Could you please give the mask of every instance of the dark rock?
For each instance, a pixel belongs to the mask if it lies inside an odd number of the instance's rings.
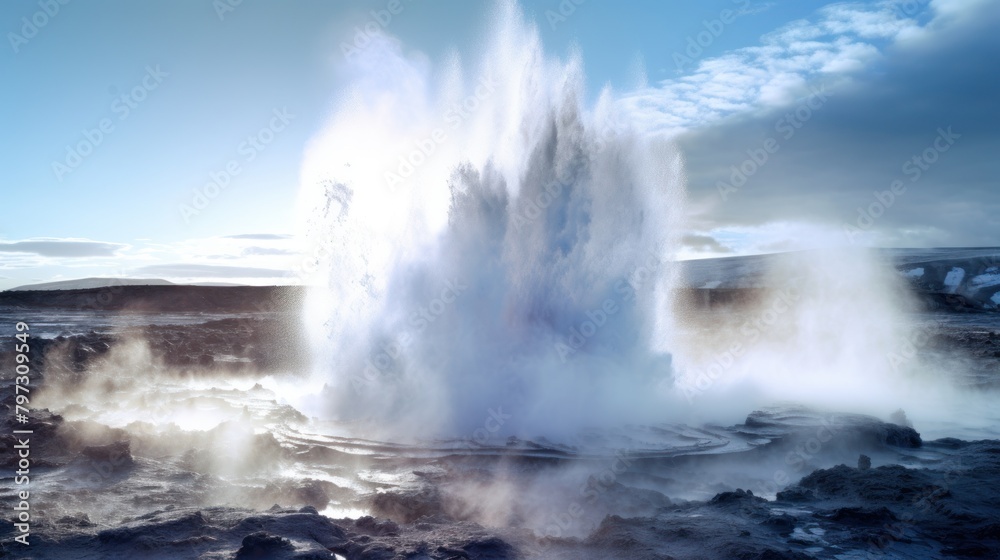
[[[906,468],[898,465],[887,465],[863,471],[843,465],[839,465],[828,469],[819,469],[801,479],[796,487],[813,490],[818,500],[862,500],[885,503],[910,503],[919,497],[941,489],[935,483],[934,479],[925,472]],[[784,499],[786,493],[796,488],[794,486],[779,494],[779,499]]]
[[[106,462],[114,466],[127,466],[133,464],[133,459],[130,452],[130,445],[129,441],[118,441],[107,445],[95,446],[88,446],[83,448],[80,453],[84,456],[94,461]]]
[[[355,525],[360,531],[373,536],[393,535],[399,533],[399,525],[390,520],[380,520],[370,516],[364,516],[355,521]]]
[[[739,503],[756,503],[767,502],[762,498],[754,496],[752,492],[753,491],[738,489],[735,491],[727,492],[723,492],[716,495],[710,500],[709,504],[720,505]]]
[[[858,469],[863,471],[867,470],[871,468],[871,459],[867,455],[861,454],[858,460]]]
[[[379,514],[404,523],[410,523],[420,518],[443,513],[443,507],[441,495],[437,487],[428,485],[414,488],[405,488],[377,493],[372,500],[372,505],[375,511]]]
[[[148,544],[150,538],[155,536],[165,541],[162,535],[179,535],[197,533],[204,529],[207,525],[207,521],[201,511],[197,511],[178,515],[169,515],[161,516],[159,512],[144,516],[146,519],[115,528],[102,531],[97,534],[97,538],[101,543],[120,546],[141,543]],[[145,521],[156,519],[151,522]]]
[[[996,554],[997,550],[982,543],[966,542],[957,546],[947,547],[942,550],[942,553],[950,557],[965,558],[997,558]]]
[[[60,525],[66,525],[80,528],[95,527],[96,525],[90,521],[89,516],[86,514],[81,513],[69,516],[63,516],[55,522]]]
[[[808,502],[812,501],[816,498],[815,494],[812,490],[796,486],[792,486],[785,490],[777,492],[776,497],[777,501],[796,502]]]
[[[294,547],[288,539],[278,536],[269,534],[265,532],[257,532],[246,536],[242,541],[242,545],[235,555],[236,560],[269,560],[274,558],[282,552],[287,552],[294,551]]]
[[[920,434],[910,427],[891,424],[882,424],[877,431],[877,436],[881,442],[887,445],[906,448],[919,448],[922,444]]]
[[[511,546],[496,536],[488,536],[476,539],[464,545],[462,549],[467,553],[467,557],[473,559],[495,559],[499,560],[503,559],[512,558],[514,552]]]
[[[795,526],[795,518],[786,514],[782,514],[780,515],[772,515],[765,520],[762,524],[765,527],[776,531],[779,535],[786,536],[790,535],[793,531]]]
[[[879,508],[857,507],[846,507],[837,509],[830,515],[824,515],[826,518],[841,524],[863,526],[877,528],[898,520],[897,516],[890,510],[884,506]]]

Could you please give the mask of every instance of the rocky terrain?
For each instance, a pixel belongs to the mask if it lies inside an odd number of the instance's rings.
[[[887,410],[881,418],[784,406],[750,412],[743,422],[725,426],[656,425],[588,434],[578,442],[441,440],[418,446],[360,440],[305,415],[277,395],[275,382],[296,384],[304,350],[288,305],[302,295],[292,288],[242,289],[169,286],[127,286],[102,299],[103,288],[72,293],[11,292],[0,294],[0,314],[43,325],[46,335],[31,339],[32,421],[15,426],[13,378],[2,377],[3,504],[17,504],[13,429],[31,429],[31,546],[16,543],[13,523],[2,524],[0,557],[43,559],[163,558],[242,559],[725,559],[1000,558],[1000,440],[925,439],[902,411]],[[919,319],[930,325],[921,356],[969,371],[966,382],[982,392],[995,390],[1000,369],[1000,322],[990,309],[919,310]],[[0,365],[6,373],[15,367],[12,345],[0,346]],[[739,303],[713,287],[725,307]],[[106,316],[86,307],[102,300]]]

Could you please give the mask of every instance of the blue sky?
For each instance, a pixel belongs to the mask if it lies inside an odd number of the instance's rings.
[[[6,37],[0,56],[7,133],[0,151],[3,219],[0,223],[0,289],[33,282],[93,276],[163,277],[183,281],[291,282],[285,268],[295,260],[296,201],[302,154],[329,114],[335,94],[350,85],[342,48],[389,7],[389,0],[365,2],[192,1],[8,1],[0,5],[0,26]],[[800,248],[788,240],[838,237],[875,189],[888,189],[906,158],[934,144],[939,127],[953,126],[960,136],[955,148],[922,174],[920,187],[858,239],[881,245],[998,245],[996,74],[998,1],[964,0],[837,3],[799,0],[715,0],[699,2],[522,2],[526,18],[535,22],[547,52],[559,57],[579,48],[593,98],[609,83],[619,100],[649,132],[676,136],[687,158],[692,214],[688,256],[708,256]],[[486,2],[400,0],[401,10],[378,28],[433,61],[476,52],[497,8]],[[794,112],[818,87],[831,93],[809,116],[809,127],[798,127],[767,167],[723,198],[719,190],[748,151],[767,139],[783,114]],[[239,163],[226,189],[196,214],[185,216],[178,208],[193,204],[193,191],[226,170],[231,159]]]

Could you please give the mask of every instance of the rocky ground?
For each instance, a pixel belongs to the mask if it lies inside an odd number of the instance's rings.
[[[120,329],[93,329],[32,341],[33,391],[44,387],[132,396],[122,409],[148,406],[149,419],[111,428],[80,404],[54,412],[33,409],[31,423],[16,427],[31,429],[31,547],[12,541],[19,534],[11,522],[0,525],[0,557],[43,559],[135,558],[270,559],[723,559],[1000,558],[1000,441],[924,440],[900,410],[883,418],[786,408],[752,412],[739,425],[698,428],[646,427],[635,439],[663,430],[688,443],[681,453],[630,452],[587,454],[580,449],[537,442],[510,441],[476,447],[450,445],[421,449],[311,435],[309,420],[258,384],[240,390],[208,387],[175,397],[191,409],[229,412],[228,419],[205,431],[153,427],[154,416],[173,405],[165,396],[186,382],[212,376],[240,380],[267,371],[294,370],[301,349],[288,330],[289,319],[268,309],[252,317],[210,318],[196,326],[151,324]],[[957,349],[983,371],[978,385],[986,391],[995,384],[1000,347],[1000,328],[963,325],[938,320],[922,352],[944,355]],[[10,377],[3,377],[0,413],[4,503],[11,520],[16,502],[13,410],[16,400]],[[141,339],[147,369],[135,374],[137,380],[93,379],[115,351]],[[3,371],[12,371],[15,355],[6,346],[0,354]],[[162,385],[137,385],[145,376],[161,379]]]
[[[649,487],[653,472],[682,479],[687,472],[736,461],[750,469],[796,447],[817,433],[812,427],[795,430],[744,457],[682,457],[666,462],[636,459],[627,476],[609,482],[594,502],[583,499],[556,515],[541,533],[514,525],[490,528],[462,517],[449,488],[479,471],[500,460],[424,464],[444,468],[418,485],[387,490],[372,497],[370,505],[377,516],[335,520],[319,514],[314,506],[286,507],[277,505],[262,511],[233,507],[193,505],[201,481],[189,474],[177,473],[177,492],[191,492],[170,504],[134,502],[132,510],[145,512],[111,523],[78,512],[50,518],[43,513],[69,496],[47,496],[38,502],[30,552],[10,541],[11,527],[5,527],[4,558],[261,558],[436,559],[591,558],[654,559],[687,558],[790,559],[823,558],[1000,558],[1000,502],[995,482],[1000,476],[1000,442],[922,441],[912,429],[855,416],[832,439],[828,456],[838,455],[837,445],[860,446],[880,460],[891,455],[907,465],[888,464],[872,467],[867,455],[854,464],[814,470],[769,500],[742,489],[723,491],[704,501],[674,499]],[[48,417],[32,426],[59,450],[39,448],[39,457],[55,457],[51,464],[36,462],[36,469],[52,468],[59,462],[105,461],[127,466],[109,485],[129,486],[128,471],[146,459],[132,457],[126,444],[74,447],[59,430],[60,418]],[[583,508],[608,512],[585,537],[560,536],[560,527],[581,516]],[[276,503],[315,502],[319,495],[273,495]],[[560,468],[554,464],[523,465],[522,477],[527,481],[543,470]],[[748,430],[767,429],[768,414],[756,414],[742,428]],[[663,491],[683,480],[660,480]],[[787,432],[788,423],[781,419],[772,426]],[[101,499],[101,490],[92,490],[89,499]],[[141,495],[142,485],[131,490]]]

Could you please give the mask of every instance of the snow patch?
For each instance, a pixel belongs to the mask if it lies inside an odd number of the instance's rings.
[[[997,292],[992,296],[991,301],[1000,306],[1000,292]]]
[[[953,267],[947,274],[944,280],[944,285],[949,289],[949,293],[954,293],[963,280],[965,275],[965,271],[963,268]]]
[[[904,275],[910,278],[919,278],[923,276],[926,270],[922,267],[918,267],[907,271]]]
[[[1000,273],[995,273],[991,274],[987,273],[988,274],[983,274],[973,277],[970,282],[972,287],[977,288],[982,288],[1000,285]]]

